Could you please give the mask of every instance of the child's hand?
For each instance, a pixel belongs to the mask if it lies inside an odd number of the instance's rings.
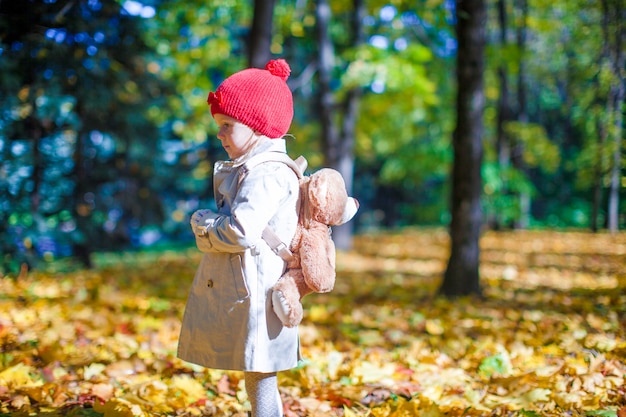
[[[201,237],[207,234],[208,229],[212,226],[215,220],[218,216],[218,214],[209,209],[203,209],[195,212],[191,217],[191,222],[190,220],[191,227],[194,233],[197,237]]]
[[[209,252],[212,246],[208,234],[209,229],[213,227],[214,222],[218,218],[218,214],[208,209],[196,211],[191,217],[190,224],[196,239],[196,246],[203,252]]]

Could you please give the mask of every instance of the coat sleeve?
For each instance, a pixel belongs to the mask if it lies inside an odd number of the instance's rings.
[[[240,183],[232,204],[230,215],[217,215],[206,227],[206,231],[200,239],[206,239],[201,242],[197,242],[200,249],[204,252],[226,252],[231,253],[242,252],[259,244],[263,230],[279,211],[286,208],[285,204],[298,190],[298,181],[296,176],[290,168],[281,163],[268,162],[253,168]]]

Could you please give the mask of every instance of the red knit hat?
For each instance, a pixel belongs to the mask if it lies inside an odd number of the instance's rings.
[[[280,138],[286,134],[290,126],[293,116],[293,101],[291,92],[286,82],[292,70],[284,59],[270,60],[263,69],[253,68],[245,69],[230,76],[221,83],[215,93],[210,92],[207,101],[210,106],[212,115],[220,113],[236,119],[242,123],[270,138]]]

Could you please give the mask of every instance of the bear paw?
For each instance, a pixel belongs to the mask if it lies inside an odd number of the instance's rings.
[[[292,328],[297,326],[301,322],[303,315],[302,306],[298,301],[294,307],[285,296],[282,291],[274,290],[272,294],[272,299],[273,309],[275,313],[280,319],[284,326]]]

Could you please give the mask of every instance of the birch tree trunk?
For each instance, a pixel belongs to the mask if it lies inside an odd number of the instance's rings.
[[[623,45],[625,34],[623,19],[624,0],[602,0],[603,16],[603,30],[605,49],[615,83],[610,87],[608,110],[613,125],[608,128],[613,140],[613,148],[608,201],[607,220],[608,230],[613,233],[617,232],[619,228],[619,197],[621,185],[621,180],[623,121],[623,114],[626,89],[625,63]]]
[[[625,88],[622,81],[620,86],[616,86],[612,99],[614,100],[614,123],[613,140],[614,142],[612,164],[610,178],[608,209],[608,230],[612,233],[616,233],[619,229],[619,200],[621,184],[621,161],[623,126],[623,111],[625,94],[624,93]]]
[[[335,169],[343,175],[349,195],[352,191],[354,166],[354,153],[355,131],[358,113],[358,105],[362,90],[355,88],[347,93],[345,101],[341,104],[336,102],[330,87],[331,76],[335,63],[335,54],[329,30],[331,15],[330,5],[327,0],[318,0],[316,9],[317,17],[317,37],[319,50],[318,61],[319,89],[319,109],[325,165]],[[353,46],[358,46],[363,40],[362,21],[365,13],[364,0],[354,0],[353,18],[352,26]],[[333,241],[338,249],[349,249],[352,245],[353,221],[344,225],[333,228]]]
[[[337,167],[340,156],[339,139],[339,134],[335,120],[333,116],[337,110],[337,106],[330,86],[332,70],[334,66],[334,50],[329,31],[331,12],[330,6],[327,0],[317,0],[316,16],[317,20],[317,39],[319,51],[318,56],[319,102],[319,116],[321,127],[321,139],[326,165],[333,168]]]

